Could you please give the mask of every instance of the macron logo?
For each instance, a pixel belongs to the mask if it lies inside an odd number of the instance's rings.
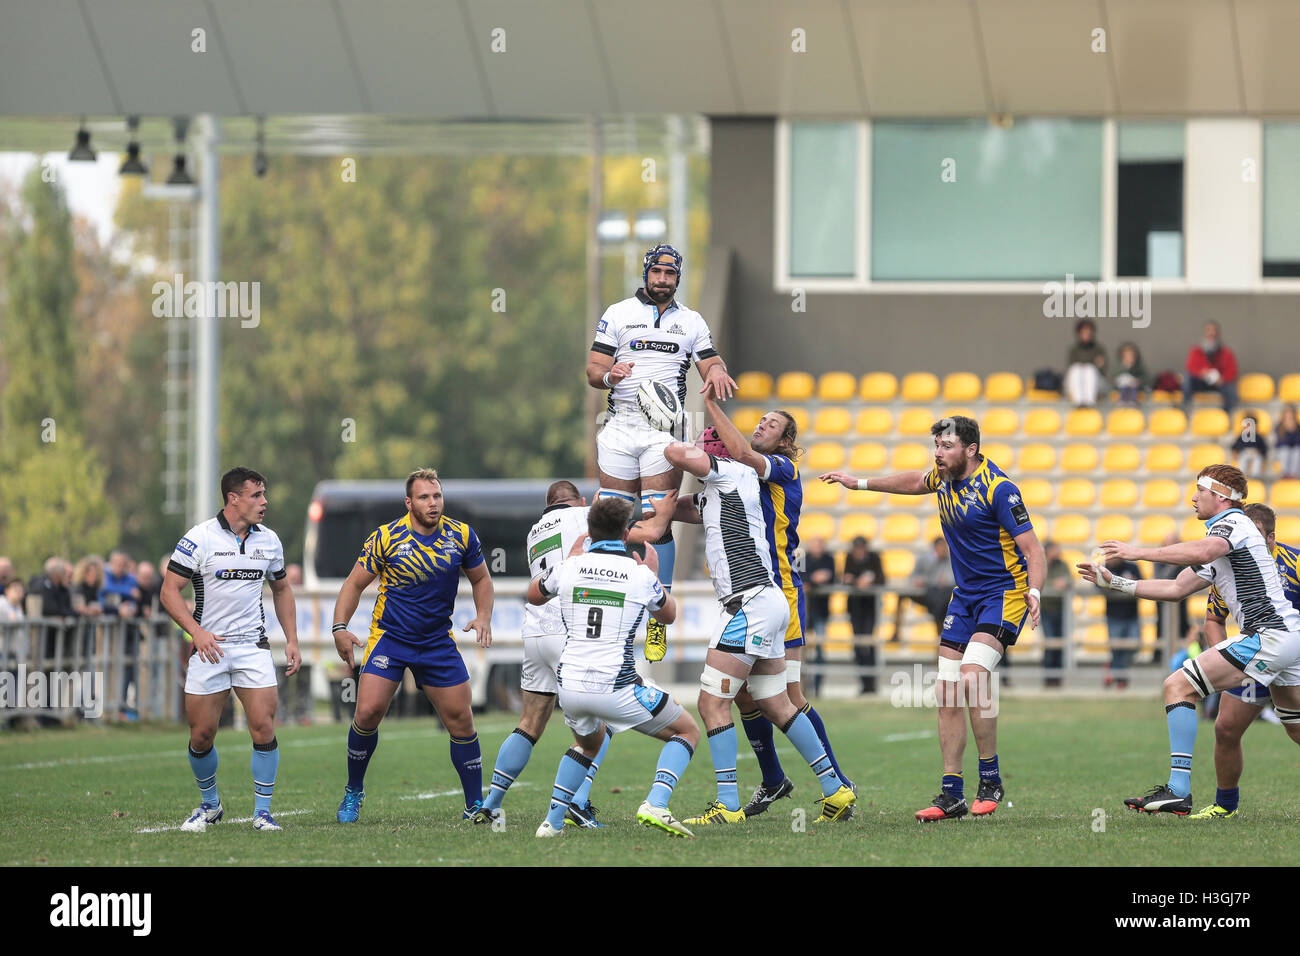
[[[51,897],[50,924],[55,927],[131,927],[135,936],[148,936],[151,931],[151,893],[81,893],[78,886],[74,885],[69,893],[58,893]]]

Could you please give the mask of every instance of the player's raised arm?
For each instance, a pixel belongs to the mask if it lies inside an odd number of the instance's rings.
[[[1075,566],[1081,577],[1097,586],[1100,590],[1113,590],[1150,600],[1179,601],[1209,586],[1210,582],[1200,576],[1190,568],[1186,568],[1174,579],[1135,580],[1116,575],[1104,567],[1088,563],[1080,563]]]
[[[353,568],[341,587],[332,616],[332,631],[336,646],[336,650],[342,660],[355,670],[354,647],[364,647],[366,643],[348,631],[348,624],[356,610],[361,596],[366,587],[376,578],[378,572],[369,570],[359,562]]]
[[[705,384],[700,392],[706,396],[706,401],[710,399],[719,399],[724,400],[732,398],[738,386],[735,380],[731,378],[721,357],[715,354],[701,360],[696,366]]]
[[[1100,547],[1107,560],[1114,557],[1132,561],[1144,560],[1160,563],[1187,566],[1207,564],[1227,554],[1231,547],[1227,538],[1213,533],[1203,538],[1154,548],[1143,548],[1112,540],[1104,541]]]
[[[820,480],[827,483],[839,483],[852,490],[869,490],[887,493],[917,495],[930,493],[935,490],[926,483],[927,473],[916,471],[908,471],[881,477],[869,478],[859,478],[850,474],[839,472],[827,473],[819,476]]]
[[[674,442],[666,446],[664,454],[666,459],[675,466],[699,478],[707,477],[711,469],[710,456],[692,443]]]
[[[766,476],[769,467],[766,457],[753,449],[750,442],[744,437],[712,395],[705,395],[705,406],[719,438],[721,439],[733,459],[752,468],[762,477]]]

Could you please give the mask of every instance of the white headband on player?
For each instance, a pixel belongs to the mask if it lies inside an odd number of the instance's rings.
[[[1233,501],[1240,501],[1244,497],[1241,493],[1214,479],[1207,475],[1204,475],[1199,478],[1197,483],[1200,488],[1207,490]]]

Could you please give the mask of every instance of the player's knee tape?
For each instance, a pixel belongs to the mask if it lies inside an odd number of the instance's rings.
[[[759,701],[777,696],[786,692],[786,676],[785,672],[773,674],[750,674],[746,682],[749,693],[754,700]]]
[[[786,665],[785,678],[786,683],[799,683],[801,679],[801,660],[791,660],[787,659]]]
[[[960,680],[960,671],[962,660],[958,659],[953,659],[941,656],[938,660],[938,674],[937,679],[941,681],[956,682]]]
[[[733,700],[744,682],[743,678],[734,677],[706,664],[701,677],[701,688],[711,695],[719,698]],[[751,696],[753,691],[751,686]]]
[[[1193,659],[1187,659],[1180,669],[1191,685],[1197,696],[1204,699],[1212,690],[1210,683],[1205,676],[1199,664]]]
[[[967,646],[960,663],[964,665],[974,665],[982,668],[991,673],[994,671],[1002,656],[1001,652],[990,646],[976,641],[971,641]]]
[[[600,487],[595,496],[597,500],[602,497],[612,497],[620,499],[630,504],[635,504],[637,498],[633,493],[619,490]]]
[[[1284,724],[1300,724],[1300,710],[1295,710],[1278,706],[1274,703],[1274,710],[1280,720]]]

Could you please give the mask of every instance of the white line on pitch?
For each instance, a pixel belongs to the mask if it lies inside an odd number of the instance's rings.
[[[177,831],[181,829],[180,825],[174,826],[167,826],[137,829],[135,832],[143,834],[148,833],[156,833],[170,831]],[[277,812],[274,816],[281,817],[285,817],[311,813],[310,809]],[[254,817],[249,817],[224,820],[221,822],[234,823],[245,823],[252,822]]]
[[[887,743],[926,739],[934,737],[937,735],[935,731],[918,731],[912,732],[900,733],[888,735],[882,738],[882,741]]]
[[[411,795],[403,795],[398,799],[407,800],[423,800],[455,796],[463,796],[463,790],[457,789],[457,790],[438,792],[427,792]],[[511,789],[532,786],[530,782],[520,782],[512,785]]]

